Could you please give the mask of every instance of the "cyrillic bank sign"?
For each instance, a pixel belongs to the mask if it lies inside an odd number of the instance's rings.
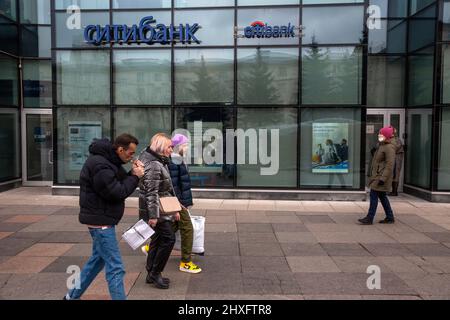
[[[249,26],[243,28],[237,26],[235,36],[238,38],[283,38],[283,37],[287,38],[300,37],[302,36],[301,32],[296,33],[297,30],[301,31],[303,28],[300,26],[296,26],[289,23],[286,25],[277,25],[273,26],[263,22],[259,21],[255,21]],[[239,34],[238,31],[243,31],[243,34]]]
[[[84,31],[84,36],[85,42],[96,45],[108,43],[131,44],[135,43],[139,44],[142,43],[151,44],[156,43],[165,44],[169,44],[173,42],[190,43],[194,42],[201,43],[194,35],[200,27],[197,23],[191,25],[187,24],[179,24],[179,26],[160,24],[151,25],[157,22],[152,16],[146,16],[141,19],[138,25],[134,25],[130,27],[126,25],[106,25],[103,27],[99,25],[88,25]]]

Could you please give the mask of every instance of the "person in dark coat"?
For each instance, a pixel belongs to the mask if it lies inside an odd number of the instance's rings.
[[[144,169],[142,163],[138,161],[134,162],[132,169],[128,174],[121,165],[131,161],[138,144],[138,139],[128,134],[123,134],[116,138],[113,145],[108,139],[95,140],[89,147],[90,154],[81,171],[80,178],[80,195],[79,199],[80,209],[79,219],[80,223],[87,225],[93,241],[92,255],[81,271],[79,283],[66,294],[65,300],[79,299],[99,273],[105,268],[110,295],[113,300],[125,300],[126,296],[123,281],[125,272],[116,237],[115,228],[123,216],[125,207],[125,199],[131,195],[138,186],[139,180],[144,174]]]
[[[369,174],[368,186],[370,189],[370,207],[367,216],[358,220],[361,224],[368,225],[373,224],[373,220],[376,214],[376,210],[378,205],[378,199],[380,199],[386,214],[386,218],[379,223],[394,223],[395,221],[394,216],[387,194],[391,189],[393,178],[393,171],[395,160],[395,147],[393,143],[393,128],[387,127],[381,129],[378,136],[379,144],[377,149],[374,154],[368,174]]]
[[[169,158],[173,150],[171,138],[161,132],[152,137],[150,145],[140,154],[139,159],[144,164],[145,170],[145,174],[139,185],[139,216],[151,226],[155,232],[151,238],[150,249],[148,253],[146,268],[148,272],[146,282],[152,284],[156,287],[162,289],[169,289],[170,279],[162,277],[162,273],[167,263],[175,243],[175,234],[172,225],[175,221],[180,221],[180,214],[167,214],[160,211],[159,201],[160,197],[170,197],[175,195],[168,169]]]

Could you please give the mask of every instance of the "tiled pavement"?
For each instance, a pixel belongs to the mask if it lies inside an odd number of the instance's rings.
[[[204,270],[201,274],[191,275],[177,271],[179,252],[174,251],[164,274],[172,279],[170,290],[159,290],[145,283],[145,259],[139,251],[134,252],[124,243],[119,244],[127,271],[125,283],[129,299],[371,299],[450,299],[450,204],[435,204],[404,196],[392,201],[398,222],[394,225],[360,226],[356,224],[357,218],[363,216],[368,206],[367,202],[260,201],[244,200],[197,200],[193,214],[206,216],[206,255],[194,259]],[[61,299],[66,292],[67,268],[72,265],[82,266],[91,253],[91,240],[86,228],[78,223],[78,197],[53,197],[48,188],[21,188],[0,194],[0,299]],[[102,274],[92,285],[85,295],[84,299],[109,299],[106,283]],[[128,199],[125,216],[117,229],[118,235],[136,220],[137,199]],[[369,265],[378,265],[381,269],[381,290],[368,290],[366,283],[369,276],[366,272]]]

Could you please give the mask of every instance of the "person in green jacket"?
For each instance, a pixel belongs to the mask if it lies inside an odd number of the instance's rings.
[[[394,139],[394,131],[392,127],[384,127],[379,132],[378,138],[379,144],[377,149],[374,154],[369,172],[368,186],[370,189],[370,206],[367,216],[357,221],[364,225],[372,225],[375,216],[378,204],[378,199],[380,199],[386,215],[385,219],[380,221],[380,223],[394,223],[395,221],[394,215],[388,198],[387,193],[391,191],[394,172],[393,173],[396,154],[396,147],[393,143]]]

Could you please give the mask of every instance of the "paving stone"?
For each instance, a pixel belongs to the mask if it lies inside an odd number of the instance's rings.
[[[276,236],[279,242],[282,243],[318,243],[318,241],[311,232],[276,232]]]
[[[298,256],[293,256],[291,257],[287,256],[286,259],[291,270],[295,273],[310,272],[310,273],[339,272],[341,271],[334,261],[330,257],[324,256],[307,257],[307,256],[302,257]]]
[[[241,257],[237,256],[194,256],[193,259],[194,263],[198,264],[202,269],[202,274],[219,273],[229,274],[227,273],[241,273]]]
[[[0,273],[8,273],[12,274],[23,273],[38,273],[40,272],[57,259],[57,257],[29,257],[17,256],[9,259],[0,264]]]
[[[320,244],[314,243],[282,243],[281,246],[283,251],[286,256],[327,256],[327,252],[322,248]]]
[[[450,296],[450,275],[446,274],[437,274],[415,273],[399,273],[398,275],[408,286],[412,288],[416,291],[421,295],[438,296]]]
[[[235,224],[236,222],[236,217],[233,215],[219,215],[215,216],[211,215],[210,217],[209,215],[206,221],[207,224],[219,224],[223,223],[230,224]]]
[[[196,277],[195,280],[189,282],[187,293],[188,298],[192,294],[206,294],[210,293],[217,294],[243,294],[243,280],[241,274],[233,273],[229,274],[225,277],[221,274],[206,274],[206,273],[200,277]]]
[[[78,207],[64,207],[54,212],[52,215],[79,215],[80,211],[80,208]]]
[[[61,300],[64,295],[66,294],[67,290],[66,282],[69,275],[65,273],[39,273],[35,274],[16,274],[12,275],[5,286],[1,289],[0,294],[1,298],[12,300],[22,300],[26,299],[39,300]]]
[[[85,243],[81,243],[83,244],[74,244],[72,248],[66,252],[63,256],[79,256],[88,257],[92,255],[92,242],[91,244]]]
[[[296,276],[298,282],[304,295],[314,295],[318,294],[333,295],[386,295],[417,295],[416,291],[408,286],[407,284],[394,274],[390,273],[383,274],[381,278],[381,290],[371,290],[367,288],[367,282],[369,275],[362,273],[297,273]]]
[[[416,255],[425,257],[428,256],[446,256],[450,257],[450,249],[440,244],[406,244],[405,246]]]
[[[238,234],[238,238],[240,243],[277,243],[277,238],[276,238],[274,233],[273,232],[267,233],[257,232],[259,233],[240,233]]]
[[[320,243],[384,243],[395,243],[395,240],[386,235],[381,232],[373,230],[365,232],[317,232],[313,231],[314,235]]]
[[[413,263],[412,263],[408,260],[402,257],[379,257],[383,264],[385,265],[391,270],[396,273],[419,273],[424,272],[423,270]]]
[[[450,232],[425,232],[424,235],[438,242],[445,243],[450,242]]]
[[[272,224],[266,223],[259,223],[255,224],[247,223],[241,223],[237,224],[237,229],[239,233],[249,233],[249,232],[253,233],[262,232],[262,233],[269,232],[273,232]]]
[[[224,243],[233,242],[238,242],[238,235],[237,233],[233,233],[227,232],[228,233],[220,232],[215,233],[211,232],[207,232],[206,234],[205,232],[205,244],[207,245],[212,242],[226,242]]]
[[[444,272],[448,274],[450,274],[450,257],[424,257],[425,260],[438,268]]]
[[[91,298],[98,299],[98,295],[104,297],[108,300],[110,300],[108,287],[107,281],[106,281],[104,272],[101,272],[95,279],[91,284],[82,297],[82,300],[88,300]],[[124,281],[125,293],[128,294],[138,278],[140,274],[138,273],[126,272],[124,277]]]
[[[390,244],[367,243],[362,245],[364,246],[363,247],[375,256],[413,256],[416,255],[403,244],[394,243]]]
[[[7,283],[10,278],[11,278],[12,274],[0,274],[0,300],[2,300],[2,297],[1,290]]]
[[[214,242],[206,243],[205,246],[205,255],[210,256],[239,256],[239,245],[237,241],[233,241],[231,242]]]
[[[298,216],[300,219],[300,221],[306,224],[307,223],[311,224],[326,223],[334,223],[336,222],[327,215],[317,215],[313,216],[307,215],[298,215]]]
[[[334,262],[342,272],[349,273],[366,273],[370,266],[378,266],[381,270],[382,274],[387,272],[391,273],[393,271],[387,267],[380,258],[367,256],[363,257],[356,257],[346,256],[344,257],[335,256],[331,257]]]
[[[128,294],[128,300],[138,296],[145,297],[144,300],[160,300],[185,299],[191,277],[196,276],[191,274],[183,273],[174,269],[173,263],[169,262],[164,271],[163,276],[169,278],[171,282],[169,290],[162,290],[155,287],[151,284],[147,284],[145,281],[147,274],[146,272],[142,272],[135,281],[133,286]]]
[[[404,233],[400,233],[392,232],[394,233],[389,233],[389,236],[397,241],[397,242],[402,243],[410,243],[408,244],[415,243],[437,243],[436,241],[429,237],[423,234],[418,232],[412,233],[408,233],[402,232]]]
[[[77,266],[81,269],[85,264],[88,260],[88,257],[86,257],[62,256],[64,257],[59,257],[53,262],[40,272],[47,273],[67,273],[67,270],[69,266]]]
[[[13,217],[15,216],[13,215],[5,214],[4,215],[0,209],[0,223]]]
[[[13,234],[15,233],[11,232],[0,232],[0,240],[8,237]]]
[[[256,273],[258,272],[250,274],[244,274],[242,278],[243,284],[243,288],[244,294],[250,294],[271,295],[275,294],[294,295],[300,295],[301,291],[299,286],[295,279],[294,275],[285,273],[284,274],[270,273]]]
[[[221,210],[207,209],[206,211],[206,215],[207,217],[215,215],[231,215],[235,216],[236,214],[236,210]]]
[[[372,256],[372,254],[359,244],[350,243],[346,244],[336,243],[322,243],[321,245],[323,249],[327,252],[329,256]]]
[[[58,257],[62,255],[72,248],[74,244],[52,243],[37,243],[32,246],[21,252],[18,256],[29,257]]]
[[[40,241],[51,234],[50,232],[20,232],[20,231],[11,235],[10,238],[15,239],[35,239],[37,242]]]
[[[21,230],[24,229],[30,225],[31,224],[25,223],[9,223],[4,222],[0,223],[0,232],[16,232]]]
[[[240,215],[238,213],[236,218],[237,223],[270,223],[272,222],[271,218],[268,217],[262,214],[258,215],[250,215],[244,214],[246,215]]]
[[[27,248],[31,246],[39,240],[35,239],[21,239],[11,238],[11,235],[10,237],[0,240],[0,251],[1,255],[8,256],[14,256],[16,255]]]
[[[431,274],[441,274],[445,273],[444,270],[443,270],[426,259],[428,257],[409,256],[403,257],[408,261],[412,263],[421,269],[421,273],[423,272]]]
[[[237,232],[237,229],[236,224],[206,224],[205,227],[205,233],[208,232]]]
[[[424,300],[418,295],[363,295],[362,298],[364,300],[403,300]]]
[[[266,216],[271,217],[297,217],[296,211],[298,208],[299,207],[295,207],[295,209],[288,211],[267,211],[265,212]]]
[[[87,231],[69,231],[63,232],[58,231],[50,233],[48,235],[41,240],[41,242],[52,243],[91,243],[92,241],[92,237],[91,237],[89,232]]]
[[[272,223],[272,227],[275,232],[307,232],[309,231],[304,224],[296,223]],[[239,229],[239,224],[238,227]]]
[[[283,252],[279,244],[277,243],[240,243],[240,250],[241,256],[283,256]]]
[[[329,294],[331,295],[304,295],[304,299],[307,300],[353,300],[360,300],[362,299],[361,295],[333,295]]]
[[[126,243],[121,241],[120,243],[119,241],[119,249],[121,253],[122,256],[143,256],[143,254],[139,248],[135,250],[132,250],[130,246]]]
[[[50,215],[62,208],[61,207],[45,205],[11,205],[4,209],[5,213],[11,215]]]
[[[290,269],[286,259],[283,257],[256,257],[242,256],[241,259],[242,272],[245,273],[259,272],[272,273],[277,273],[290,272]],[[228,269],[231,271],[232,269]]]
[[[273,223],[285,223],[298,224],[302,224],[302,221],[295,215],[291,216],[268,216],[270,222]]]
[[[48,216],[46,215],[16,215],[2,222],[9,223],[17,223],[28,224],[37,222],[42,220],[46,218]]]

